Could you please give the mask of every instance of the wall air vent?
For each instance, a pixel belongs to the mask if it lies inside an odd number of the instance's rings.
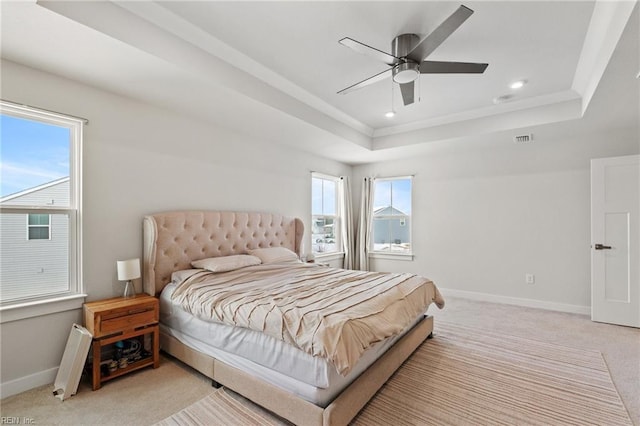
[[[523,143],[528,143],[533,141],[533,135],[531,134],[525,134],[521,135],[518,135],[514,136],[513,141],[518,144]]]

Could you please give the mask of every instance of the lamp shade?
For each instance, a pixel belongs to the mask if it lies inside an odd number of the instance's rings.
[[[117,261],[117,266],[118,280],[122,281],[126,281],[134,279],[140,278],[141,275],[140,270],[140,258],[131,259],[122,261]]]

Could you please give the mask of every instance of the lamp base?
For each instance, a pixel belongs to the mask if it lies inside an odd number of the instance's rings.
[[[136,295],[135,290],[134,284],[131,280],[127,280],[125,286],[123,296],[125,298],[131,298],[135,296]]]

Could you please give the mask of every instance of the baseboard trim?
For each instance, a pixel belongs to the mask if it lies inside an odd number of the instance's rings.
[[[39,372],[3,383],[0,383],[0,398],[4,398],[21,393],[28,390],[41,386],[54,383],[58,370],[58,366],[50,369]]]
[[[542,309],[570,313],[585,315],[590,315],[591,311],[590,306],[575,305],[546,301],[498,295],[445,288],[438,288],[444,296],[448,296],[465,298],[473,300],[500,303],[519,306]]]

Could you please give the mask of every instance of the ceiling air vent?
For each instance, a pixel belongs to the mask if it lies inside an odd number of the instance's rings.
[[[525,134],[521,135],[518,135],[514,136],[513,141],[518,144],[523,143],[528,143],[533,141],[533,135],[531,134]]]

